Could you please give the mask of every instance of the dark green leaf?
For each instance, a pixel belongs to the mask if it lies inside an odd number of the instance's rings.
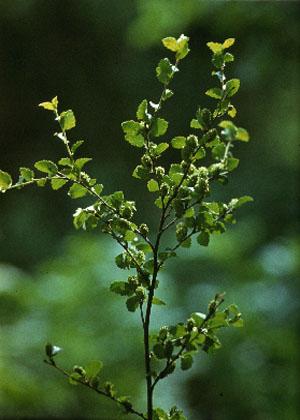
[[[200,233],[197,238],[197,242],[201,245],[204,246],[208,246],[209,242],[209,233],[204,231]]]
[[[128,294],[128,290],[127,283],[122,281],[116,281],[118,282],[113,282],[110,286],[110,290],[113,292],[122,296],[126,296]]]
[[[187,353],[180,357],[181,367],[182,370],[187,370],[191,368],[193,363],[193,358],[191,354]]]
[[[133,312],[138,308],[140,302],[140,298],[137,296],[135,295],[127,299],[126,304],[128,311]]]

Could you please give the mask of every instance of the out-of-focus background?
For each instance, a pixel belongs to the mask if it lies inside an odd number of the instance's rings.
[[[137,197],[140,221],[147,219],[154,223],[155,213],[144,185],[130,176],[139,155],[122,140],[120,122],[133,117],[137,104],[144,98],[157,100],[161,87],[155,77],[155,68],[159,59],[167,55],[160,42],[164,36],[185,34],[191,37],[191,52],[184,62],[172,85],[176,94],[166,105],[165,115],[170,121],[168,139],[175,134],[188,133],[190,121],[198,104],[211,105],[212,101],[203,94],[211,86],[210,55],[205,42],[235,37],[238,41],[232,50],[237,59],[228,69],[228,75],[242,79],[241,89],[234,102],[239,111],[236,122],[250,131],[252,141],[236,148],[241,161],[227,186],[217,191],[218,198],[225,199],[246,194],[254,196],[255,202],[240,210],[237,223],[224,235],[215,238],[208,249],[197,246],[179,252],[179,257],[170,264],[162,279],[162,297],[169,303],[165,309],[155,309],[154,327],[184,320],[192,311],[204,311],[208,302],[216,292],[227,290],[226,303],[236,302],[244,314],[245,326],[242,330],[224,331],[222,349],[214,355],[201,354],[190,371],[172,375],[157,392],[157,404],[167,408],[174,404],[182,408],[190,420],[296,420],[299,396],[296,365],[299,360],[299,280],[300,258],[299,223],[299,78],[299,2],[249,2],[178,0],[63,0],[5,0],[0,2],[0,168],[17,176],[17,168],[44,158],[56,159],[63,152],[51,134],[56,129],[49,113],[36,108],[38,103],[58,95],[63,108],[73,108],[79,124],[71,134],[75,140],[85,138],[84,155],[94,157],[90,170],[105,186],[107,193],[122,188],[129,199]],[[43,364],[43,346],[48,340],[64,348],[59,361],[67,367],[100,358],[105,364],[103,376],[114,381],[122,394],[131,395],[140,409],[144,402],[142,340],[138,314],[127,313],[122,299],[107,290],[111,281],[124,278],[125,273],[114,267],[113,260],[119,248],[100,234],[74,232],[71,214],[81,203],[70,200],[61,192],[32,188],[0,196],[0,418],[55,417],[117,419],[120,414],[114,405],[79,387],[72,387],[59,375]]]

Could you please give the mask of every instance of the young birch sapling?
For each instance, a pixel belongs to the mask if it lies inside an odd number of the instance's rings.
[[[243,128],[236,126],[232,120],[237,112],[231,101],[239,89],[240,81],[235,78],[227,80],[224,67],[235,59],[228,49],[235,43],[233,38],[226,39],[223,43],[211,42],[206,43],[212,53],[213,75],[219,85],[204,92],[216,101],[213,110],[199,107],[190,123],[193,134],[177,136],[170,140],[160,142],[159,138],[166,135],[169,123],[161,115],[162,107],[173,95],[170,85],[175,75],[179,70],[180,63],[189,53],[188,37],[182,35],[177,39],[169,37],[162,39],[163,45],[174,54],[175,59],[163,58],[156,68],[157,79],[162,85],[162,93],[157,102],[143,100],[137,108],[136,119],[123,122],[122,127],[127,142],[133,147],[139,148],[142,156],[132,175],[136,180],[144,182],[147,188],[154,196],[154,205],[161,210],[157,230],[151,232],[146,222],[139,225],[134,222],[136,210],[135,201],[126,200],[121,190],[108,195],[103,195],[103,185],[86,171],[85,166],[91,159],[80,156],[78,152],[84,141],[70,141],[69,132],[77,123],[72,109],[59,112],[57,96],[48,102],[42,102],[39,106],[53,113],[59,130],[53,135],[65,146],[66,155],[55,163],[50,160],[40,160],[34,164],[35,170],[21,166],[19,178],[15,183],[7,172],[0,171],[0,191],[5,192],[34,184],[40,187],[50,184],[53,190],[66,189],[69,197],[76,200],[89,195],[93,203],[87,207],[77,209],[73,216],[74,228],[83,230],[97,229],[113,238],[124,251],[115,257],[116,266],[124,270],[133,269],[135,274],[130,274],[126,281],[118,281],[111,284],[111,291],[125,297],[128,312],[139,310],[143,332],[147,409],[145,413],[136,409],[128,398],[117,394],[112,383],[103,381],[101,376],[102,362],[94,361],[84,367],[76,365],[70,370],[65,370],[58,365],[55,358],[60,348],[51,344],[46,345],[46,362],[66,376],[71,384],[81,384],[120,405],[126,413],[131,413],[145,420],[182,420],[186,418],[176,406],[167,411],[153,406],[154,391],[158,383],[171,374],[179,367],[184,371],[192,367],[194,354],[201,351],[209,353],[221,347],[217,334],[222,327],[241,327],[243,322],[237,306],[232,304],[224,309],[220,308],[224,298],[224,294],[217,294],[209,304],[207,313],[195,312],[184,322],[169,326],[162,326],[156,334],[150,334],[150,323],[153,306],[166,304],[156,295],[159,283],[159,274],[169,258],[175,257],[178,247],[190,247],[192,236],[196,236],[197,243],[201,246],[207,246],[211,235],[225,232],[227,223],[235,223],[234,214],[236,209],[252,199],[248,196],[232,199],[228,202],[207,201],[214,183],[226,184],[230,173],[237,168],[239,161],[233,154],[234,144],[239,141],[248,142],[249,138],[248,132]],[[167,167],[162,166],[159,158],[171,148],[178,150],[180,159]],[[167,248],[163,248],[161,241],[165,231],[175,227],[175,241]]]

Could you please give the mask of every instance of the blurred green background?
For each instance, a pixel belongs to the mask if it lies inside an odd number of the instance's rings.
[[[0,168],[16,175],[18,166],[30,166],[34,161],[45,158],[55,159],[61,155],[60,144],[51,136],[55,128],[49,114],[37,108],[38,103],[58,95],[63,108],[73,108],[79,122],[72,139],[85,138],[84,155],[95,157],[90,169],[105,186],[107,193],[122,188],[129,199],[137,198],[139,221],[147,219],[154,223],[156,214],[143,184],[130,177],[139,155],[122,140],[120,122],[133,117],[137,105],[144,97],[156,101],[161,88],[155,77],[155,65],[166,53],[159,42],[162,37],[184,33],[191,38],[191,51],[172,84],[176,94],[166,106],[165,116],[171,123],[168,137],[186,132],[198,104],[209,105],[213,102],[202,94],[211,86],[209,52],[205,45],[207,41],[236,37],[237,43],[233,50],[236,60],[227,72],[243,81],[241,89],[234,102],[238,109],[237,123],[248,129],[252,139],[249,144],[239,146],[237,152],[242,162],[226,188],[217,189],[216,196],[225,200],[246,194],[253,195],[256,201],[239,212],[238,223],[223,236],[214,238],[208,250],[196,246],[179,252],[180,257],[170,263],[161,280],[161,297],[168,302],[168,307],[155,309],[153,327],[184,320],[192,311],[203,310],[215,293],[226,289],[226,303],[236,302],[244,313],[245,329],[224,332],[222,349],[213,356],[201,353],[191,371],[171,375],[158,390],[156,403],[168,409],[173,403],[183,408],[189,420],[296,420],[299,395],[296,365],[299,361],[299,273],[300,265],[299,214],[299,26],[299,2],[249,2],[178,0],[63,0],[1,0],[0,5]],[[0,418],[42,418],[46,417],[116,419],[121,415],[116,407],[88,390],[69,386],[63,378],[43,364],[43,346],[48,340],[64,348],[59,361],[67,367],[100,358],[105,364],[103,376],[114,381],[122,394],[131,395],[139,408],[143,408],[144,398],[142,339],[138,315],[126,312],[123,300],[108,291],[111,280],[124,279],[124,274],[112,264],[118,248],[102,235],[74,232],[71,216],[78,203],[68,200],[64,194],[32,188],[0,196],[0,379]]]

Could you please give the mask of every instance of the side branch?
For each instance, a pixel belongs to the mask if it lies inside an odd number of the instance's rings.
[[[126,413],[129,413],[134,414],[139,417],[145,420],[146,420],[146,418],[143,413],[141,413],[134,409],[128,402],[129,401],[122,401],[120,400],[116,397],[107,393],[106,391],[97,387],[93,387],[89,382],[85,382],[79,379],[72,378],[74,381],[91,389],[100,395],[102,395],[106,397],[120,405],[126,410]],[[70,378],[71,374],[64,369],[60,367],[55,363],[53,359],[48,360],[44,360],[45,363],[53,367],[65,376],[69,378]]]

